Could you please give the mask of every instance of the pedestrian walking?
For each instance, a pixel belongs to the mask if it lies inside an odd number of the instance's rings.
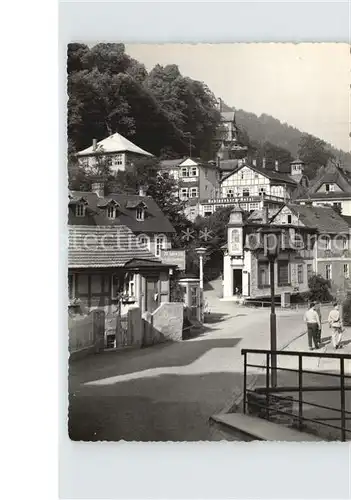
[[[315,305],[315,309],[319,317],[320,327],[318,331],[318,342],[319,346],[321,344],[322,334],[322,321],[321,308],[321,304],[318,300]]]
[[[332,343],[334,348],[337,349],[341,348],[342,333],[343,329],[342,321],[339,309],[339,305],[337,303],[333,303],[333,308],[330,312],[328,318],[329,327],[332,328]]]
[[[316,303],[312,302],[309,307],[304,316],[304,320],[307,324],[308,342],[309,349],[313,351],[313,343],[315,350],[319,348],[318,336],[318,332],[321,328],[319,316],[315,308],[315,304]]]

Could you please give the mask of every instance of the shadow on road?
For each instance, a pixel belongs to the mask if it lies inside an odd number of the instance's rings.
[[[95,441],[105,440],[110,441],[189,441],[212,440],[209,420],[212,415],[223,410],[223,400],[232,399],[234,387],[242,384],[242,375],[238,373],[217,373],[212,374],[180,375],[165,375],[122,382],[111,385],[95,387],[84,387],[69,398],[69,435],[72,440]]]
[[[69,366],[69,380],[71,384],[79,384],[90,381],[120,375],[137,372],[149,369],[183,366],[189,365],[212,349],[235,347],[242,339],[240,338],[202,339],[198,341],[159,344],[154,346],[137,350],[114,352],[106,352],[96,355],[92,355],[83,359],[71,362]]]

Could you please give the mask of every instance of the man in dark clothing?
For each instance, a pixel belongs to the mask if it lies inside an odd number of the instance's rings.
[[[315,303],[312,302],[308,310],[304,315],[304,319],[307,325],[308,341],[309,349],[313,351],[312,339],[316,350],[319,348],[318,336],[318,332],[321,327],[320,320],[317,312],[315,309]]]

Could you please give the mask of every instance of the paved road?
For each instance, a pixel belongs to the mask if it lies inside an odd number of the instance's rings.
[[[206,292],[212,310],[204,332],[196,338],[178,343],[160,345],[139,350],[105,353],[73,362],[70,368],[70,402],[69,425],[71,438],[75,440],[96,440],[181,441],[214,440],[221,438],[211,430],[208,422],[209,417],[229,406],[242,390],[242,363],[241,348],[269,348],[269,311],[265,309],[250,309],[238,306],[233,303],[219,301],[214,290]],[[278,346],[282,348],[303,331],[302,312],[278,312]]]

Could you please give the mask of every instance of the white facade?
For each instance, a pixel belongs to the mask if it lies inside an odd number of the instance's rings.
[[[278,183],[275,180],[274,184],[271,179],[259,173],[247,166],[243,166],[241,169],[231,175],[224,178],[221,184],[221,194],[223,198],[236,197],[246,197],[259,196],[263,193],[266,195],[278,197],[284,199],[289,199],[292,191],[292,187],[287,185],[282,181]]]
[[[223,298],[228,300],[240,297],[247,299],[261,299],[270,297],[270,271],[268,259],[262,250],[253,251],[248,245],[250,236],[257,238],[257,231],[253,225],[245,236],[242,214],[239,208],[235,208],[231,214],[227,232],[227,248],[223,260]],[[277,296],[284,292],[295,293],[302,293],[308,291],[308,278],[315,269],[314,257],[314,250],[311,248],[280,253],[274,265],[275,269],[275,292]],[[271,224],[281,225],[302,226],[297,215],[284,205]],[[290,238],[295,239],[295,230],[289,229]]]

